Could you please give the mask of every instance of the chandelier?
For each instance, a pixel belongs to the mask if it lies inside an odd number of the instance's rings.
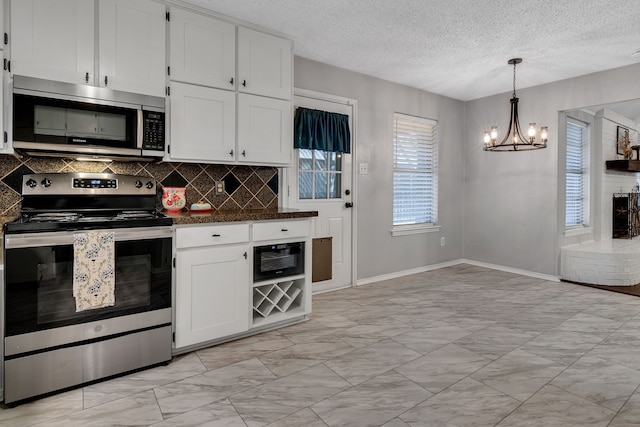
[[[522,151],[546,148],[548,139],[548,127],[544,126],[540,128],[540,138],[539,143],[536,139],[536,124],[530,122],[526,138],[523,134],[520,127],[518,113],[518,99],[516,95],[516,65],[522,62],[522,58],[513,58],[508,61],[508,64],[513,65],[513,93],[510,101],[511,105],[510,121],[507,133],[501,142],[497,144],[498,136],[497,126],[492,126],[490,130],[484,132],[484,151]]]

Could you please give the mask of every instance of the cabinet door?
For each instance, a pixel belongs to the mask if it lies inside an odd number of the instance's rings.
[[[99,85],[118,90],[164,97],[165,93],[165,84],[166,78],[165,65],[165,25],[166,21],[164,5],[148,0],[100,0],[99,5]]]
[[[205,16],[171,7],[170,32],[170,80],[234,90],[236,85],[235,76],[235,25]]]
[[[249,250],[249,245],[178,250],[176,264],[176,304],[175,345],[179,348],[212,340],[248,330],[250,311],[249,288],[249,263],[245,257]]]
[[[278,37],[245,28],[239,26],[238,33],[238,88],[242,92],[278,98],[290,100],[292,95],[292,46],[291,41]]]
[[[286,165],[291,165],[292,141],[292,116],[291,103],[287,101],[246,94],[238,94],[238,158],[240,162]]]
[[[169,157],[173,160],[191,160],[207,162],[216,161],[228,162],[235,160],[235,93],[228,91],[172,82],[170,100],[170,150]]]
[[[14,74],[72,83],[94,84],[94,2],[83,0],[12,0],[11,5],[11,66]]]

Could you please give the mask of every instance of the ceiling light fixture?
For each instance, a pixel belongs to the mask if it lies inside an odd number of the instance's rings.
[[[524,137],[520,127],[518,113],[518,99],[516,95],[516,88],[515,84],[516,78],[516,65],[522,62],[522,58],[513,58],[508,61],[508,64],[513,65],[513,93],[510,101],[511,105],[511,110],[509,126],[507,132],[503,140],[497,144],[497,126],[492,126],[490,130],[484,132],[484,151],[522,151],[546,148],[548,139],[548,127],[544,126],[540,128],[540,142],[536,141],[536,123],[530,123],[526,138]]]

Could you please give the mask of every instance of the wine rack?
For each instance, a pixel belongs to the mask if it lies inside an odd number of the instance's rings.
[[[296,279],[255,285],[253,288],[253,318],[254,326],[284,319],[294,315],[301,309],[303,304],[302,300],[304,284],[304,279]]]

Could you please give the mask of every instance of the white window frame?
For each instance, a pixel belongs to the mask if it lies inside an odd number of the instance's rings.
[[[437,121],[435,120],[398,113],[394,113],[393,122],[393,175],[392,180],[395,184],[395,173],[424,173],[431,176],[432,185],[424,187],[430,195],[431,210],[427,213],[424,222],[419,221],[412,223],[392,224],[391,235],[398,236],[412,234],[435,232],[439,231],[441,227],[437,225],[438,205],[438,150]],[[404,132],[410,131],[410,127],[415,127],[418,132],[422,126],[424,129],[425,135],[422,143],[430,146],[428,150],[431,154],[430,160],[431,170],[427,168],[423,170],[410,169],[397,167],[397,134],[399,125],[404,126]],[[396,209],[395,189],[394,188],[393,201],[393,209]],[[392,221],[395,221],[395,215],[392,214]]]
[[[565,229],[565,236],[577,235],[590,232],[591,194],[590,140],[591,127],[591,123],[570,116],[566,116],[565,123],[565,141],[566,145],[565,154],[565,213],[564,217]],[[581,204],[582,216],[580,223],[568,223],[568,189],[570,176],[580,174],[582,178]],[[576,147],[569,144],[569,126],[577,126],[581,128],[581,168],[578,173],[576,168],[571,169],[568,164],[571,153],[570,151]]]

